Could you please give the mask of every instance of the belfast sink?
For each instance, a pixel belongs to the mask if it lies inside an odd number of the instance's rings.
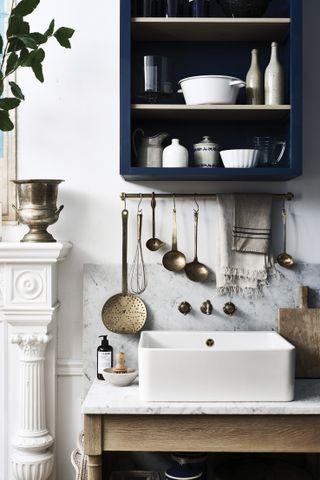
[[[139,384],[140,396],[143,401],[200,402],[283,401],[292,401],[294,397],[295,355],[295,347],[275,332],[194,332],[146,331],[141,334],[139,345]]]

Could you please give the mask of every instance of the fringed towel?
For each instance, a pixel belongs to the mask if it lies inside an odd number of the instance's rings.
[[[253,195],[235,194],[235,212],[233,230],[233,242],[232,249],[239,252],[247,252],[265,254],[269,254],[271,235],[271,221],[272,199],[271,195]]]
[[[222,194],[217,196],[218,217],[217,226],[216,271],[217,291],[219,295],[231,295],[236,294],[246,297],[251,297],[261,294],[262,287],[268,284],[270,279],[274,274],[273,263],[269,253],[270,241],[270,235],[268,235],[268,239],[250,235],[241,235],[233,237],[233,233],[239,226],[250,229],[255,223],[258,228],[268,228],[271,224],[271,205],[269,211],[266,207],[264,212],[265,220],[256,218],[262,215],[261,200],[262,196],[249,195],[251,204],[256,206],[256,211],[251,209],[253,218],[247,219],[245,214],[241,211],[236,215],[236,199],[235,195],[229,194]],[[239,248],[248,248],[250,251],[242,251],[232,250],[236,246]],[[263,250],[264,253],[250,252],[253,248],[259,250]],[[269,215],[269,222],[266,220]]]

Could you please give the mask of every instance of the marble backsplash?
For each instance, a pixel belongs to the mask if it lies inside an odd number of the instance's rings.
[[[176,274],[166,271],[161,264],[148,264],[147,268],[148,276],[148,288],[141,296],[148,309],[148,318],[145,329],[164,330],[271,330],[277,328],[277,309],[281,307],[295,307],[297,303],[297,290],[300,285],[310,286],[310,295],[309,302],[311,307],[320,307],[320,265],[300,264],[292,270],[278,269],[279,274],[269,287],[264,288],[264,297],[253,299],[245,299],[236,297],[231,300],[237,305],[237,311],[233,317],[226,316],[223,312],[223,306],[229,298],[216,296],[215,284],[213,279],[204,284],[196,284],[189,281],[184,274]],[[121,265],[86,265],[84,271],[84,314],[83,351],[85,386],[86,391],[96,374],[96,350],[99,343],[99,335],[109,334],[109,340],[115,351],[125,351],[127,358],[127,366],[137,367],[137,351],[139,335],[118,335],[107,331],[101,320],[101,309],[107,299],[121,290]],[[200,312],[200,305],[209,298],[214,308],[212,316],[206,316]],[[183,301],[187,301],[193,306],[190,315],[184,316],[178,311],[178,306]]]

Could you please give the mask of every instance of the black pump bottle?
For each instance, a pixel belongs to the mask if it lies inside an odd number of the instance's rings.
[[[112,368],[113,364],[113,349],[109,344],[107,335],[103,335],[98,337],[102,339],[101,344],[97,349],[97,378],[100,380],[104,380],[102,373],[104,369],[108,368]]]

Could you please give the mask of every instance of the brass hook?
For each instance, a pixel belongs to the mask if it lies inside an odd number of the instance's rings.
[[[173,195],[173,205],[175,211],[176,209],[176,198],[174,193]]]
[[[140,209],[143,199],[143,197],[141,193],[140,195],[140,199],[138,204],[138,208],[137,209],[138,213],[142,211],[141,208]]]
[[[154,208],[156,207],[156,205],[155,192],[152,192],[151,207]]]
[[[283,224],[286,220],[287,213],[286,210],[286,199],[283,200],[282,214]]]
[[[194,201],[196,205],[196,209],[194,209],[194,211],[196,214],[199,213],[200,208],[198,203],[197,200],[197,194],[194,194]]]

